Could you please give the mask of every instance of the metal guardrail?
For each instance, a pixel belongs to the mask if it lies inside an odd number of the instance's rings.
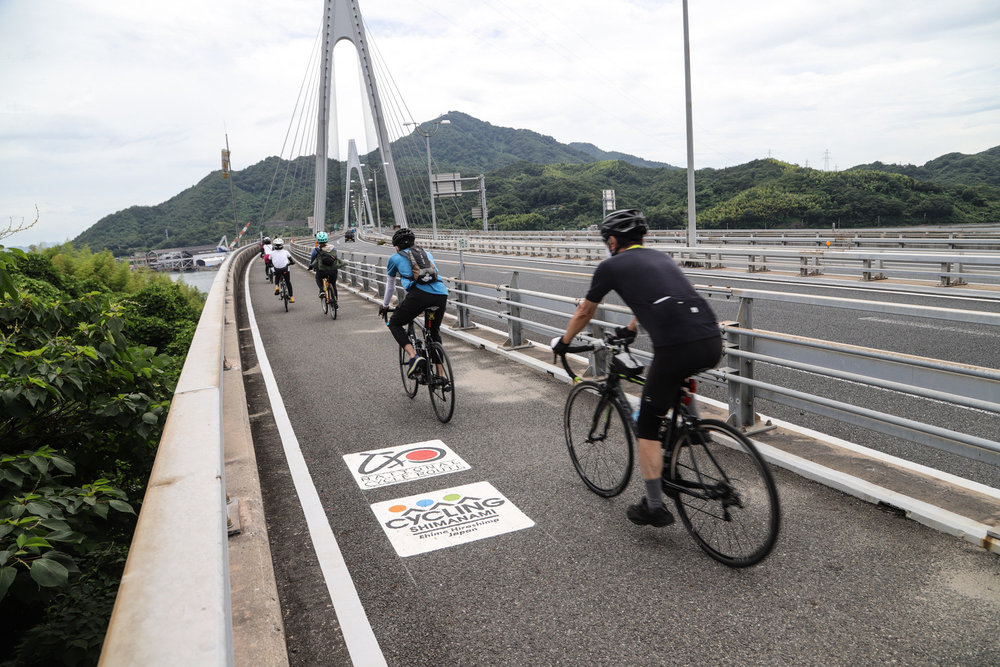
[[[722,367],[704,374],[703,378],[728,390],[730,422],[748,429],[753,428],[757,417],[753,408],[757,399],[765,399],[1000,466],[1000,443],[930,423],[931,410],[924,421],[912,420],[803,390],[762,380],[757,364],[857,385],[898,392],[918,398],[942,401],[962,408],[1000,415],[1000,370],[791,335],[755,328],[753,321],[754,302],[766,301],[794,303],[868,312],[973,323],[1000,328],[1000,314],[986,312],[745,289],[699,287],[706,296],[739,300],[738,321],[721,323],[726,353]],[[462,263],[455,277],[446,277],[453,294],[448,306],[457,319],[457,327],[475,327],[474,319],[506,328],[508,349],[532,344],[525,334],[530,331],[545,339],[561,334],[579,299],[518,288],[519,270],[511,272],[508,284],[472,282],[465,277],[468,267],[499,268],[495,265]],[[341,271],[340,279],[363,291],[383,294],[386,280],[383,256],[370,263],[365,255],[341,251],[349,266]],[[627,308],[602,303],[591,325],[591,337],[600,339],[604,330],[623,324],[631,314]],[[599,367],[597,357],[591,357],[591,369]],[[551,272],[564,278],[567,272]]]
[[[230,274],[255,255],[248,247],[231,254],[220,268],[210,290],[174,394],[147,487],[101,655],[100,665],[232,665],[234,661],[228,549],[222,402],[226,283]]]
[[[686,267],[714,270],[733,270],[750,273],[778,272],[801,276],[831,276],[869,281],[892,279],[935,282],[942,286],[973,285],[1000,285],[1000,242],[997,238],[975,239],[986,247],[978,251],[954,250],[947,252],[913,249],[909,251],[889,250],[852,251],[833,247],[818,249],[790,247],[791,241],[778,245],[700,245],[693,247],[663,243],[654,231],[647,238],[647,246],[661,250]],[[506,238],[483,237],[477,235],[441,237],[436,241],[420,237],[421,246],[457,252],[461,240],[466,250],[473,252],[556,259],[571,259],[596,262],[606,257],[606,248],[594,234],[562,234],[549,240],[523,239],[519,234]],[[859,246],[869,239],[857,239]],[[369,238],[387,238],[369,234]]]
[[[865,230],[722,230],[698,229],[696,245],[809,247],[814,248],[856,249],[875,248],[914,250],[927,249],[942,251],[965,250],[1000,250],[1000,225],[992,226],[979,225],[967,227]],[[587,242],[600,243],[601,239],[596,231],[541,231],[485,232],[474,230],[438,230],[439,238],[493,239],[502,241],[545,242]],[[687,245],[687,230],[649,230],[646,243]]]

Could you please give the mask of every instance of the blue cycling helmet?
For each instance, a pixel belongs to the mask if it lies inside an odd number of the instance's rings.
[[[329,237],[326,232],[321,231],[316,234],[316,240],[322,244],[327,242]]]

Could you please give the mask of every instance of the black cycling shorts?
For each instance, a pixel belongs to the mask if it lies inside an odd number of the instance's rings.
[[[677,397],[683,380],[701,371],[714,367],[722,357],[722,336],[713,337],[686,343],[654,348],[654,357],[646,371],[646,380],[640,405],[640,413],[637,422],[637,434],[639,438],[650,439],[657,439],[662,418],[672,406]]]

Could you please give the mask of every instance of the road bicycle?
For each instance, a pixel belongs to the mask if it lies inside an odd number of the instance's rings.
[[[780,525],[780,506],[777,490],[768,466],[751,441],[727,422],[699,417],[694,400],[696,382],[690,378],[682,382],[682,390],[658,431],[664,458],[662,485],[665,495],[672,499],[687,531],[710,557],[734,569],[753,565],[764,559],[775,545]],[[570,347],[567,352],[585,352],[603,348],[607,374],[600,380],[581,380],[572,370],[563,354],[561,363],[575,384],[566,401],[564,412],[564,430],[570,457],[578,474],[589,489],[601,497],[616,497],[630,482],[634,458],[635,421],[621,381],[644,385],[644,366],[631,354],[627,341],[607,334],[604,343]]]
[[[274,280],[274,272],[273,268],[269,262],[266,259],[264,263],[265,269],[265,279],[269,284],[273,284]]]
[[[284,274],[279,277],[277,297],[284,302],[284,306],[286,313],[288,310],[288,306],[290,297],[286,278]]]
[[[333,285],[325,275],[322,281],[323,289],[323,293],[320,298],[324,314],[329,313],[334,320],[336,321],[339,307],[336,297],[333,291]]]
[[[407,327],[407,337],[418,355],[423,355],[426,360],[423,369],[408,375],[409,366],[404,349],[399,347],[399,366],[404,390],[411,399],[415,397],[421,385],[427,385],[429,392],[432,406],[438,420],[446,424],[453,416],[455,405],[454,377],[450,360],[443,346],[431,337],[431,322],[433,318],[443,314],[443,309],[433,306],[424,310],[422,323],[410,322]],[[382,318],[387,322],[389,314],[397,309],[387,309]],[[420,335],[415,334],[417,326],[422,330]]]

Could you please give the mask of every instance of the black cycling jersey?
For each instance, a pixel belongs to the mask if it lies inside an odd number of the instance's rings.
[[[664,253],[640,246],[633,246],[601,262],[595,270],[586,299],[597,304],[611,291],[615,291],[632,311],[642,326],[649,334],[654,348],[701,340],[720,335],[716,317],[706,301],[698,293],[674,261]]]

